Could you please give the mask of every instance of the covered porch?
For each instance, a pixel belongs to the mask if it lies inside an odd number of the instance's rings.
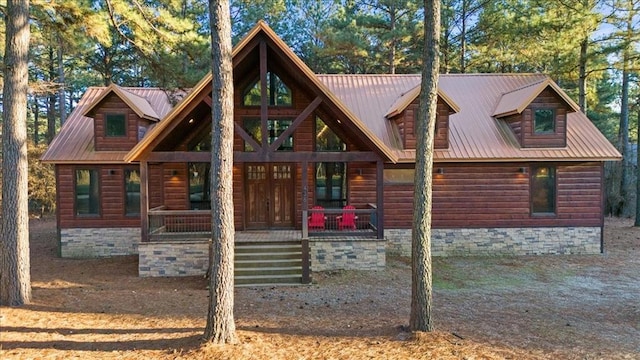
[[[314,229],[305,233],[299,229],[263,230],[253,230],[237,231],[235,235],[235,286],[261,286],[307,284],[311,282],[312,271],[320,271],[344,269],[371,270],[379,269],[385,267],[385,239],[377,239],[377,229],[365,228],[342,230],[329,223],[324,230]],[[139,244],[139,275],[144,277],[165,276],[184,276],[205,275],[209,266],[210,228],[210,210],[168,210],[160,208],[149,209],[149,224],[148,241]],[[376,209],[356,211],[358,219],[375,219]],[[335,219],[342,214],[342,209],[325,209],[320,215]],[[318,210],[309,210],[311,214]],[[356,224],[365,224],[363,220]]]

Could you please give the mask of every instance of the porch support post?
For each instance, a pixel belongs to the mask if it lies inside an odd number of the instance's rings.
[[[141,220],[140,224],[141,228],[141,242],[149,242],[149,222],[148,213],[149,209],[148,190],[148,183],[149,179],[148,172],[148,161],[141,161],[140,164],[140,214]]]
[[[269,134],[268,129],[268,110],[269,100],[267,96],[267,48],[266,43],[263,39],[259,44],[259,60],[261,101],[260,113],[261,125],[261,149],[254,149],[257,151],[263,151],[268,148],[268,138]]]
[[[304,160],[301,165],[301,179],[302,197],[301,201],[302,205],[302,239],[308,239],[308,161]]]
[[[302,239],[302,278],[301,282],[304,284],[308,284],[311,283],[310,264],[310,256],[309,239]]]
[[[384,163],[382,160],[378,160],[376,168],[376,200],[377,210],[376,208],[377,216],[377,239],[384,239],[384,189],[384,181],[383,177]]]

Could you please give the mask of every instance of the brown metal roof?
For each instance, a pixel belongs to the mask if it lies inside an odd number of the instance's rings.
[[[90,87],[84,94],[75,108],[41,159],[45,162],[60,163],[117,163],[122,162],[127,152],[121,151],[105,151],[95,152],[94,147],[94,128],[93,119],[83,115],[99,99],[104,98],[111,90],[105,87]],[[135,88],[119,87],[122,93],[134,95],[127,98],[144,99],[160,119],[173,107],[167,94],[164,90],[156,88]]]
[[[536,74],[444,74],[440,76],[439,87],[459,107],[459,111],[450,117],[449,149],[435,149],[434,156],[436,161],[466,162],[479,161],[565,161],[588,160],[595,161],[620,159],[620,154],[583,113],[577,112],[567,114],[567,146],[562,148],[550,148],[528,149],[520,148],[511,131],[501,125],[502,121],[493,117],[494,110],[505,94],[532,85],[538,93],[549,85],[562,97],[569,100],[572,108],[575,104],[546,75]],[[393,125],[385,117],[391,107],[401,96],[417,86],[420,81],[420,75],[318,75],[318,78],[348,106],[385,144],[396,152],[398,162],[413,162],[415,158],[415,150],[403,150],[391,127]],[[524,102],[525,97],[517,97],[515,102],[519,105]]]
[[[449,148],[434,150],[435,161],[450,162],[529,161],[596,161],[621,159],[620,154],[597,129],[584,114],[578,111],[567,114],[567,146],[562,148],[547,148],[525,149],[520,147],[508,126],[493,115],[521,111],[545,88],[550,87],[562,97],[572,109],[577,110],[575,103],[547,76],[538,74],[446,74],[439,77],[439,93],[456,113],[450,116]],[[129,88],[89,88],[41,160],[57,163],[83,163],[136,161],[148,151],[154,137],[158,137],[184,106],[203,90],[212,79],[210,73],[173,109],[166,93],[159,89]],[[415,162],[415,150],[404,150],[394,123],[387,119],[386,115],[403,111],[418,95],[421,75],[315,75],[264,22],[260,22],[234,49],[234,55],[261,31],[291,60],[296,70],[301,72],[320,94],[333,103],[360,132],[392,162]],[[95,152],[93,141],[93,120],[82,115],[112,91],[118,93],[129,105],[148,115],[147,103],[161,120],[130,152]]]
[[[541,81],[528,84],[518,89],[503,93],[493,113],[493,116],[498,118],[515,114],[520,114],[540,93],[548,87],[550,87],[562,98],[572,111],[579,111],[579,106],[571,99],[550,79],[548,78]]]
[[[417,99],[420,93],[421,89],[420,83],[412,89],[407,92],[400,95],[396,101],[392,104],[390,108],[385,115],[386,118],[391,118],[400,114],[413,102]],[[438,96],[448,105],[451,110],[451,113],[455,113],[460,111],[459,106],[454,102],[438,87],[437,92]]]

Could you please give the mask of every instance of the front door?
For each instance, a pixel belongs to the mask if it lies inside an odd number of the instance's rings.
[[[245,170],[246,206],[246,225],[248,229],[293,228],[294,224],[294,168],[292,164],[270,163],[262,164],[247,164]]]

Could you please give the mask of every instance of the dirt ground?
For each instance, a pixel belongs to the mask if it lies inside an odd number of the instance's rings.
[[[0,358],[9,359],[343,359],[640,359],[640,229],[633,228],[630,220],[606,219],[605,254],[589,256],[478,257],[434,259],[434,299],[433,310],[437,332],[412,335],[403,331],[409,317],[410,295],[410,270],[407,258],[387,258],[387,270],[374,272],[345,271],[313,274],[314,282],[312,286],[236,289],[235,314],[240,344],[229,346],[201,345],[207,306],[206,281],[202,278],[137,278],[137,257],[74,260],[56,258],[55,222],[51,220],[33,220],[31,226],[33,303],[20,308],[0,307]]]

